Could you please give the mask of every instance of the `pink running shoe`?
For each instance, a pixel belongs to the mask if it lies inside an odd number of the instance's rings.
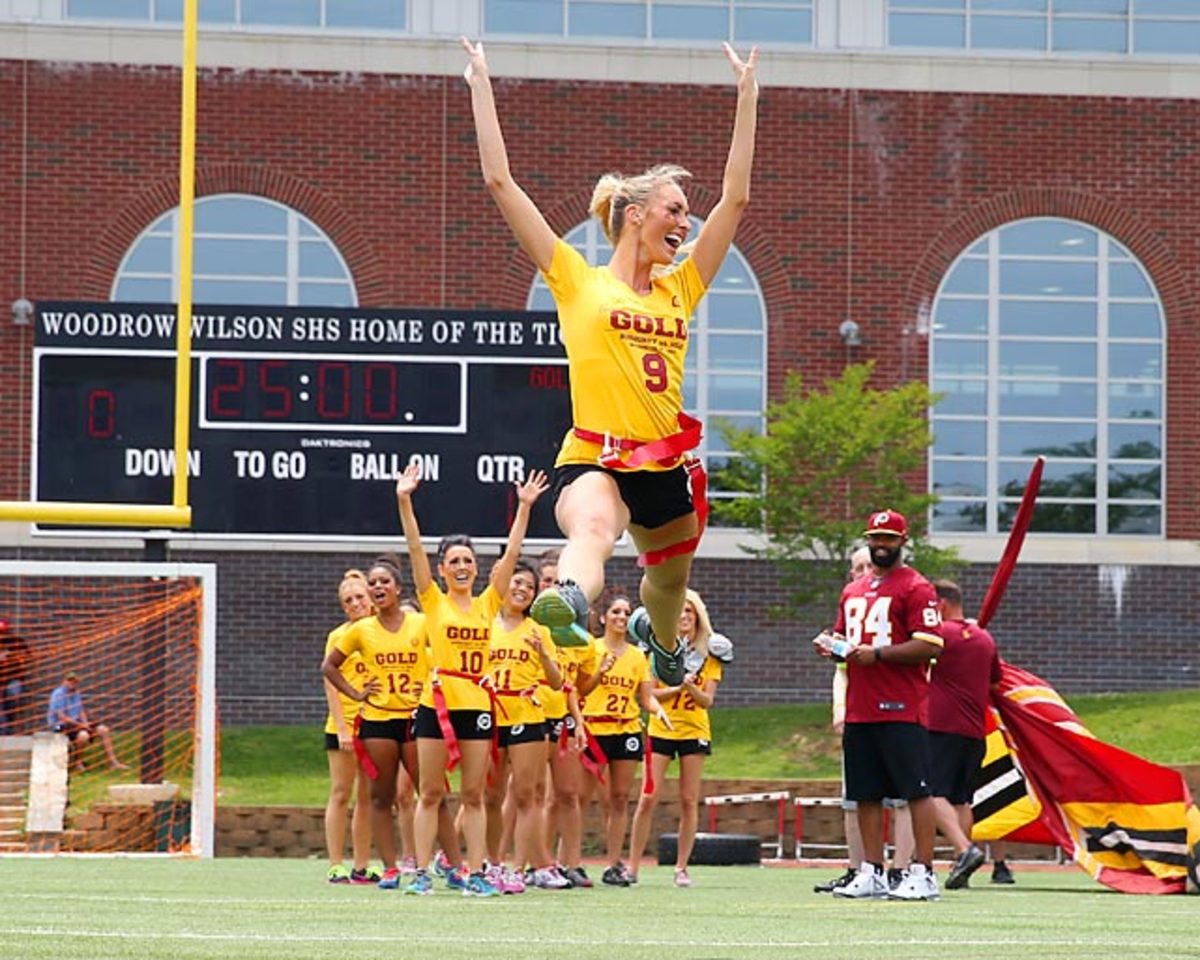
[[[499,883],[494,885],[504,894],[519,894],[524,893],[526,889],[526,885],[520,873],[509,868],[505,868],[501,873]]]

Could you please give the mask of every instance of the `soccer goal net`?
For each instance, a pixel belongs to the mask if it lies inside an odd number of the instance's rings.
[[[0,561],[0,834],[0,853],[148,853],[213,856],[216,770],[215,643],[216,568],[211,564]]]

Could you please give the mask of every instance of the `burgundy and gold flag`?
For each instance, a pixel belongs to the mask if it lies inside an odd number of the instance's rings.
[[[1037,807],[1036,822],[1067,855],[1099,882],[1122,892],[1153,894],[1195,892],[1200,881],[1200,815],[1181,774],[1095,739],[1052,687],[1034,675],[1004,662],[997,704],[1004,737],[1014,756],[1014,768],[1022,775],[1030,802],[1020,807],[1016,787],[1011,787],[1014,821],[1020,821]],[[1019,840],[1033,822],[1013,822],[1011,830],[981,838]]]

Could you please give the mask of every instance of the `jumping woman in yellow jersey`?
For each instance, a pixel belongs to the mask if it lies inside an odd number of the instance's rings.
[[[498,763],[487,789],[489,880],[506,893],[521,893],[526,888],[521,873],[527,865],[534,868],[533,881],[537,887],[556,889],[570,886],[569,882],[557,873],[545,848],[541,814],[547,765],[546,715],[541,701],[546,691],[562,688],[562,676],[547,629],[528,618],[528,610],[537,592],[537,572],[529,562],[518,559],[502,606],[493,623],[490,641],[489,675],[497,696]],[[516,809],[513,837],[516,871],[503,868],[503,816],[506,788]]]
[[[524,483],[516,483],[518,505],[504,552],[492,567],[489,584],[477,598],[472,594],[478,570],[474,548],[467,536],[444,537],[438,548],[438,571],[447,586],[444,592],[434,579],[411,500],[421,480],[418,469],[411,465],[397,479],[396,492],[399,514],[408,547],[414,582],[427,622],[433,669],[432,681],[424,690],[414,724],[419,762],[418,805],[414,824],[418,872],[404,892],[422,895],[432,893],[432,882],[427,869],[431,862],[441,800],[445,792],[445,772],[461,760],[460,811],[465,842],[467,876],[453,872],[447,880],[469,896],[492,896],[499,893],[482,872],[486,853],[486,819],[484,793],[494,721],[489,694],[482,684],[487,674],[491,626],[506,596],[533,504],[549,485],[542,471],[532,471]]]
[[[590,759],[606,764],[606,783],[602,788],[601,801],[605,816],[606,851],[609,865],[603,872],[602,881],[611,886],[629,886],[632,881],[621,859],[628,822],[628,804],[638,762],[643,759],[641,711],[663,716],[663,709],[652,696],[653,685],[646,656],[639,648],[627,642],[627,627],[632,608],[628,598],[616,595],[607,605],[602,616],[604,636],[595,641],[598,660],[596,672],[585,680],[580,691],[584,696],[582,710],[583,718],[603,753]],[[585,807],[594,780],[589,777],[585,789]]]
[[[722,662],[710,655],[709,640],[713,633],[707,610],[699,594],[689,588],[679,626],[679,636],[687,642],[688,651],[685,657],[688,670],[681,685],[656,688],[653,692],[670,721],[670,728],[657,717],[651,717],[648,729],[651,745],[652,783],[661,784],[671,760],[678,756],[680,765],[679,790],[680,814],[675,875],[675,886],[689,887],[692,883],[687,871],[698,823],[701,780],[706,756],[711,754],[711,731],[708,714],[723,674]],[[631,831],[630,854],[631,875],[635,880],[650,830],[658,795],[656,787],[640,796]]]
[[[568,541],[559,561],[559,584],[539,595],[531,615],[551,628],[557,644],[585,643],[588,606],[603,590],[604,565],[621,533],[628,528],[646,566],[639,594],[644,605],[630,620],[630,632],[654,652],[654,672],[668,685],[682,682],[682,651],[674,634],[700,529],[701,497],[694,504],[682,455],[699,443],[698,425],[682,414],[682,385],[690,316],[723,262],[748,201],[756,122],[756,48],[744,62],[727,44],[724,48],[737,84],[737,106],[720,198],[710,212],[689,256],[676,266],[671,266],[689,231],[688,202],[679,182],[689,175],[679,166],[657,166],[636,177],[607,174],[595,186],[591,206],[614,250],[609,265],[592,269],[573,248],[561,240],[511,174],[482,45],[463,38],[482,172],[488,188],[518,242],[544,276],[557,305],[562,338],[569,361],[573,418],[555,466],[556,518]]]
[[[363,704],[358,733],[378,775],[371,781],[372,831],[385,868],[378,885],[386,890],[398,888],[400,872],[397,862],[392,810],[395,799],[398,768],[402,761],[413,774],[415,765],[411,719],[428,676],[424,614],[405,612],[399,605],[400,571],[394,559],[380,557],[369,568],[367,583],[377,614],[353,623],[335,642],[321,667],[324,677],[342,694]],[[370,680],[359,690],[346,680],[341,671],[344,661],[357,654],[369,670]]]
[[[324,817],[325,838],[329,862],[328,880],[332,883],[365,883],[379,881],[380,873],[369,865],[371,834],[369,779],[359,774],[359,766],[353,751],[353,724],[360,708],[359,700],[342,695],[327,678],[323,683],[329,710],[324,731],[331,786]],[[323,658],[328,656],[337,640],[357,621],[369,616],[373,612],[365,573],[352,568],[344,574],[338,590],[339,604],[348,619],[328,633]],[[368,669],[357,653],[343,661],[339,670],[351,686],[363,684],[369,675]],[[348,872],[342,862],[350,801],[357,781],[357,795],[351,823],[353,869]]]

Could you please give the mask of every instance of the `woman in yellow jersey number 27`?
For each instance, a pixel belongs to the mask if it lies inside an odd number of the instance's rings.
[[[491,568],[489,584],[479,596],[472,594],[478,570],[474,548],[469,538],[460,535],[443,538],[438,549],[438,570],[447,586],[444,592],[435,580],[423,546],[412,498],[420,483],[419,469],[411,465],[397,479],[396,490],[398,509],[409,552],[413,579],[427,624],[433,674],[422,695],[414,721],[419,765],[418,805],[414,824],[418,872],[404,892],[421,895],[432,893],[432,882],[427,869],[432,857],[440,804],[445,791],[444,773],[461,760],[460,796],[467,871],[452,873],[447,880],[469,896],[495,896],[498,892],[483,873],[486,850],[486,816],[484,794],[494,722],[491,699],[483,684],[488,673],[492,624],[507,594],[534,503],[549,486],[544,472],[534,470],[523,483],[515,483],[518,504],[503,554]]]
[[[673,261],[689,231],[688,202],[679,182],[690,175],[682,167],[662,165],[632,178],[608,173],[595,185],[591,206],[614,250],[608,265],[594,268],[555,234],[541,212],[512,176],[482,45],[463,38],[481,166],[486,185],[518,242],[544,276],[557,305],[561,335],[569,362],[573,418],[555,465],[556,518],[568,541],[559,560],[559,582],[536,599],[531,616],[550,628],[558,645],[586,644],[588,607],[603,591],[605,563],[622,531],[628,529],[646,567],[639,592],[643,606],[630,619],[630,633],[654,653],[654,672],[665,684],[678,685],[683,679],[683,651],[675,632],[706,507],[694,484],[704,476],[684,468],[685,455],[699,444],[699,424],[682,413],[682,387],[689,318],[722,264],[748,202],[757,111],[756,48],[744,62],[727,44],[724,48],[737,85],[737,106],[720,198],[709,213],[689,255],[676,266]]]

